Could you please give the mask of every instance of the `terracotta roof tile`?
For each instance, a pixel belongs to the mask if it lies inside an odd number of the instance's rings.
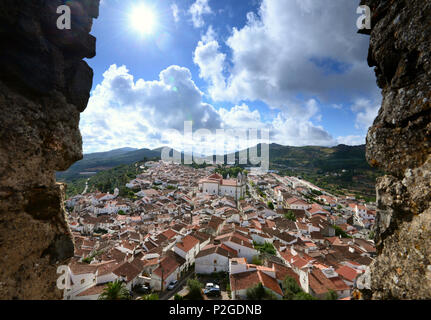
[[[194,237],[190,235],[188,235],[186,236],[178,242],[177,242],[176,246],[183,251],[186,252],[190,251],[193,248],[200,243],[199,240]]]

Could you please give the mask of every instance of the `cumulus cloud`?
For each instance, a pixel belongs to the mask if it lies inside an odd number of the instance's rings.
[[[232,60],[226,61],[226,55],[222,54],[217,40],[208,41],[202,40],[198,43],[194,55],[194,61],[200,68],[200,76],[211,84],[208,91],[214,101],[230,101],[236,103],[245,100],[260,100],[272,107],[291,111],[297,109],[301,110],[305,101],[314,98],[329,104],[339,104],[347,98],[358,97],[376,91],[374,76],[365,61],[367,55],[368,39],[357,35],[356,24],[357,17],[356,12],[357,3],[343,0],[323,1],[295,0],[263,0],[258,14],[248,12],[246,25],[240,29],[233,28],[232,33],[225,43],[231,52]],[[228,67],[230,72],[229,76],[225,76],[223,71]]]
[[[205,22],[203,18],[204,15],[207,15],[212,13],[211,7],[209,5],[209,0],[196,0],[191,6],[188,11],[191,16],[192,21],[195,28],[200,28],[204,26]]]
[[[99,145],[107,144],[108,149],[113,146],[137,146],[158,145],[161,141],[148,141],[149,136],[155,137],[161,133],[170,129],[175,129],[180,131],[184,129],[184,121],[192,121],[195,129],[204,128],[213,129],[221,127],[221,118],[217,111],[210,105],[202,101],[202,94],[193,81],[189,70],[178,66],[171,66],[161,72],[157,81],[147,81],[143,79],[135,80],[125,66],[112,65],[104,74],[104,79],[93,92],[86,110],[82,116],[81,127],[85,145],[89,150]]]
[[[135,79],[125,66],[112,65],[103,75],[104,79],[93,91],[87,108],[82,115],[80,126],[84,142],[84,152],[108,150],[126,146],[141,148],[155,148],[164,145],[169,145],[179,150],[189,150],[199,145],[212,154],[221,145],[228,152],[253,146],[260,141],[238,138],[234,138],[229,130],[268,129],[271,135],[271,142],[289,145],[330,145],[335,143],[330,134],[321,127],[314,125],[309,119],[318,113],[319,107],[315,100],[308,100],[304,107],[308,112],[292,116],[281,111],[274,120],[263,121],[260,112],[252,109],[246,104],[237,105],[229,109],[225,108],[216,109],[203,101],[203,95],[193,81],[189,69],[176,66],[170,66],[161,72],[158,80]],[[193,129],[193,140],[184,139],[184,121],[191,121]],[[221,129],[226,130],[223,134],[216,136],[216,132]]]
[[[272,141],[283,145],[296,146],[332,146],[338,143],[333,138],[323,127],[314,125],[310,120],[305,119],[298,119],[289,115],[290,114],[281,112],[277,116],[273,121],[272,126],[273,128]]]
[[[207,33],[201,38],[203,39],[199,42],[194,54],[194,62],[200,66],[200,77],[211,83],[210,92],[211,96],[214,87],[219,88],[225,88],[225,79],[223,73],[226,56],[225,54],[219,52],[219,43],[215,39],[213,30],[210,26]]]
[[[229,110],[221,107],[218,111],[222,120],[225,128],[244,128],[246,129],[251,128],[260,129],[266,126],[262,121],[260,113],[257,110],[251,111],[248,105],[243,104],[235,106]]]
[[[381,102],[377,101],[373,101],[368,99],[360,98],[362,99],[357,99],[354,103],[351,108],[352,112],[356,113],[356,117],[355,126],[358,129],[366,131],[373,123],[377,115],[380,108]]]

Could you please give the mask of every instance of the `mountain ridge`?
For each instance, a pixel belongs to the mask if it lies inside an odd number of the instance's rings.
[[[336,192],[341,190],[356,191],[363,195],[372,196],[374,192],[375,179],[382,174],[377,170],[370,167],[365,158],[365,145],[349,146],[341,144],[333,147],[309,146],[301,147],[285,146],[273,143],[269,145],[270,157],[270,169],[278,171],[282,175],[288,175],[301,176],[319,186]],[[126,147],[105,152],[88,154],[84,155],[84,159],[78,162],[66,171],[57,173],[57,180],[69,183],[100,173],[113,170],[112,175],[116,175],[119,171],[113,169],[120,166],[129,166],[141,161],[159,160],[163,147],[155,149],[138,149],[131,151]],[[240,150],[234,153],[238,164]],[[224,154],[226,164],[228,154]],[[261,145],[257,144],[258,154]],[[185,153],[181,153],[183,159]],[[241,165],[245,167],[251,164]]]

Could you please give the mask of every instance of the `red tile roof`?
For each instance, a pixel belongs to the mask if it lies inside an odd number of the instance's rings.
[[[200,243],[199,240],[194,237],[190,235],[186,235],[181,241],[177,242],[176,246],[183,251],[186,252],[190,251],[193,248]]]
[[[212,245],[212,244],[207,246],[202,250],[199,253],[196,257],[196,259],[202,257],[210,255],[215,253],[224,256],[228,258],[232,258],[237,256],[237,255],[236,251],[226,246],[222,245]]]
[[[283,296],[283,293],[277,281],[276,280],[265,273],[260,271],[257,271],[258,276],[260,281],[263,285],[266,289],[267,288],[280,295]]]
[[[85,296],[100,295],[104,291],[106,284],[102,284],[100,285],[96,285],[89,288],[83,291],[76,296],[80,297]]]
[[[282,281],[288,276],[296,280],[297,283],[300,287],[299,277],[292,269],[284,265],[282,265],[277,263],[273,263],[273,266],[275,270],[277,280]]]
[[[351,282],[353,282],[356,278],[358,275],[358,274],[355,269],[351,268],[347,266],[343,266],[339,268],[336,271],[341,277]]]
[[[125,278],[127,282],[131,281],[138,276],[141,271],[135,267],[135,266],[128,262],[125,262],[113,270],[112,272],[116,275],[120,277],[125,277]]]
[[[170,239],[176,236],[177,234],[176,232],[171,229],[169,229],[165,231],[162,234],[168,239]]]
[[[158,277],[162,278],[162,272],[163,274],[163,280],[165,279],[181,266],[181,265],[185,263],[185,260],[180,257],[181,256],[175,255],[178,257],[174,257],[171,255],[169,255],[162,259],[158,268],[154,270],[153,274],[157,275]]]
[[[263,272],[254,270],[255,271],[251,271],[234,274],[230,276],[230,282],[232,290],[237,291],[242,290],[246,290],[255,286],[262,282],[264,287],[280,295],[283,295],[282,291],[276,280],[272,278]]]

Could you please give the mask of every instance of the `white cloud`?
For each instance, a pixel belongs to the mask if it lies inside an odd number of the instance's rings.
[[[222,119],[225,128],[235,128],[250,129],[248,128],[259,129],[265,127],[264,123],[262,122],[260,113],[256,110],[252,111],[250,110],[248,105],[243,104],[238,106],[235,106],[229,110],[222,108],[221,107],[218,111]]]
[[[174,3],[171,5],[171,9],[173,17],[175,22],[179,22],[180,18],[179,17],[179,9],[176,3]]]
[[[357,99],[354,103],[351,108],[352,112],[357,113],[356,117],[355,128],[367,131],[373,123],[377,115],[380,108],[381,102],[360,98],[362,99]]]
[[[273,128],[273,134],[272,141],[283,145],[296,146],[332,146],[336,144],[336,142],[333,138],[323,127],[314,125],[311,121],[305,118],[299,119],[291,116],[287,113],[280,112],[274,120],[272,124]]]
[[[199,42],[195,50],[194,61],[201,70],[200,76],[210,83],[208,91],[214,101],[228,101],[235,102],[261,100],[271,107],[297,113],[302,112],[303,102],[313,98],[329,104],[338,104],[346,98],[357,97],[376,91],[374,76],[372,71],[366,63],[368,39],[356,33],[356,3],[343,0],[321,1],[287,0],[263,0],[258,16],[253,13],[247,13],[247,24],[241,29],[233,28],[231,36],[225,41],[232,54],[232,59],[226,62],[226,55],[222,54],[217,40]],[[223,72],[229,66],[230,76],[225,76]],[[333,92],[342,93],[343,97]],[[214,62],[208,65],[209,60]]]
[[[171,66],[161,72],[158,80],[152,81],[134,78],[125,66],[112,65],[103,75],[104,79],[93,91],[87,108],[82,115],[80,125],[84,143],[84,152],[102,151],[127,146],[141,148],[155,148],[164,145],[169,145],[179,150],[192,146],[194,141],[183,141],[184,121],[193,121],[193,131],[200,129],[208,129],[212,134],[209,140],[199,144],[214,151],[214,147],[222,144],[228,152],[254,145],[256,141],[234,140],[229,132],[215,138],[216,129],[269,129],[271,133],[271,141],[287,145],[330,145],[335,143],[330,134],[321,127],[313,124],[309,119],[319,113],[319,106],[315,100],[308,100],[304,107],[308,112],[292,116],[281,111],[273,120],[263,121],[259,110],[253,110],[246,104],[237,105],[229,109],[224,108],[216,109],[202,100],[203,94],[196,86],[188,69],[177,66]]]
[[[212,26],[211,24],[208,28],[206,33],[202,36],[202,40],[200,40],[204,43],[207,43],[216,40],[217,36],[217,35]]]
[[[205,23],[203,17],[204,15],[211,14],[212,12],[211,8],[208,4],[209,0],[196,0],[191,6],[188,11],[191,16],[193,24],[195,28],[199,28],[203,27]]]
[[[337,139],[337,143],[340,144],[356,146],[357,145],[362,145],[366,143],[366,137],[363,135],[349,135],[351,136],[338,137]]]
[[[207,33],[202,38],[199,42],[194,54],[194,62],[200,66],[200,77],[211,83],[213,87],[210,87],[210,94],[212,95],[212,91],[214,87],[219,88],[225,87],[225,79],[223,75],[224,66],[226,55],[219,52],[219,46],[218,42],[214,38],[214,32],[210,26]]]
[[[184,130],[184,121],[191,120],[195,129],[204,128],[213,129],[221,127],[221,118],[215,109],[202,101],[202,93],[191,79],[191,74],[188,69],[175,66],[171,66],[161,72],[159,81],[146,81],[142,79],[135,80],[125,66],[118,67],[113,64],[104,74],[104,80],[96,88],[92,94],[86,111],[82,114],[81,127],[86,149],[93,149],[106,144],[108,149],[112,147],[133,146],[147,147],[152,145],[156,146],[161,144],[161,134],[165,131],[171,129]]]

